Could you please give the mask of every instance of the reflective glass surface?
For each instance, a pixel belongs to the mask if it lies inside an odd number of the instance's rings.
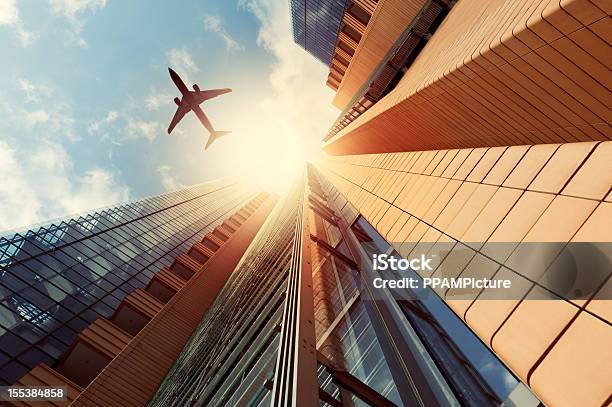
[[[164,380],[150,406],[188,405],[205,406],[268,405],[271,391],[270,381],[274,374],[280,338],[279,325],[282,321],[288,272],[290,268],[298,211],[297,205],[299,192],[297,188],[278,204],[217,297]]]
[[[59,359],[80,332],[98,317],[110,318],[123,298],[137,288],[144,288],[155,274],[164,267],[170,266],[176,256],[187,250],[231,214],[252,195],[247,189],[233,181],[221,181],[193,186],[182,190],[121,205],[0,239],[0,385],[12,384],[39,363],[43,362],[51,366]]]
[[[299,0],[291,0],[290,4],[291,8],[291,19],[294,41],[326,65],[330,65],[335,50],[338,34],[345,8],[350,1],[344,0],[319,0],[315,1]]]
[[[509,395],[519,382],[510,371],[448,306],[437,294],[428,289],[429,293],[415,292],[410,295],[397,296],[397,306],[390,307],[390,311],[415,334],[419,344],[439,371],[441,376],[452,391],[459,403],[467,405],[498,405]],[[333,202],[350,226],[350,231],[355,237],[365,258],[371,259],[373,254],[386,253],[400,259],[401,257],[367,220],[361,216],[330,182],[320,174],[319,178],[330,194],[329,199]],[[422,278],[415,272],[411,270],[409,276],[415,278]],[[356,311],[351,309],[349,314]]]

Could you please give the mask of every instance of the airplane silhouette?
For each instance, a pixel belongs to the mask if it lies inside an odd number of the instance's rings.
[[[197,84],[193,85],[193,91],[190,91],[176,72],[168,67],[171,78],[182,94],[182,99],[173,98],[178,107],[172,119],[168,129],[168,134],[170,134],[174,128],[189,111],[193,111],[196,115],[202,124],[210,133],[208,140],[205,146],[205,150],[218,138],[230,133],[230,131],[216,131],[207,117],[199,105],[203,102],[207,100],[232,91],[228,88],[206,90],[202,91]]]

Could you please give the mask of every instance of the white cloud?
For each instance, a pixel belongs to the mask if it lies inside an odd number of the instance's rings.
[[[23,104],[19,94],[7,97],[0,94],[0,114],[4,119],[0,124],[0,128],[4,127],[13,132],[21,132],[25,131],[32,132],[38,138],[42,137],[60,139],[78,140],[75,130],[75,121],[73,111],[70,103],[60,96],[49,99],[49,95],[57,93],[52,87],[40,84],[35,84],[27,79],[19,78],[17,82],[19,89],[24,93]]]
[[[0,114],[5,120],[0,121],[0,231],[25,226],[77,212],[85,211],[129,199],[129,189],[117,180],[117,174],[82,161],[84,170],[76,170],[67,148],[78,138],[75,133],[75,121],[71,105],[55,87],[37,84],[25,78],[17,79],[18,91],[11,96],[0,94]],[[104,118],[105,122],[113,122],[119,118],[117,112],[111,111]],[[51,92],[55,96],[50,100]]]
[[[117,182],[115,174],[99,168],[91,168],[81,174],[75,172],[68,154],[61,144],[45,139],[34,145],[26,145],[21,148],[0,138],[0,231],[26,226],[46,220],[79,212],[87,211],[103,206],[125,201],[129,198],[129,189]]]
[[[92,122],[88,127],[88,132],[91,134],[96,133],[100,131],[103,125],[115,122],[119,117],[119,115],[116,111],[110,110],[105,117],[99,120]]]
[[[175,175],[173,174],[174,170],[172,166],[166,165],[162,165],[156,170],[160,175],[161,182],[165,190],[169,192],[178,190],[185,187],[185,185],[178,181]]]
[[[28,110],[19,108],[15,110],[9,109],[12,114],[9,119],[15,123],[20,127],[30,130],[34,129],[46,137],[50,137],[65,138],[71,140],[77,140],[78,138],[74,130],[75,121],[72,115],[66,107],[58,104],[57,106],[52,106],[47,109],[41,108],[37,108],[32,110]]]
[[[90,8],[92,12],[95,12],[97,8],[104,8],[106,4],[106,0],[48,0],[52,11],[57,15],[61,15],[67,19],[78,32],[82,30],[83,23],[80,19],[83,12]]]
[[[195,63],[191,55],[184,49],[178,49],[176,48],[171,50],[167,54],[168,58],[172,68],[180,71],[183,73],[194,73],[199,72],[199,68]]]
[[[29,80],[24,78],[18,78],[17,82],[21,91],[24,93],[26,102],[40,102],[44,98],[48,97],[51,93],[51,89],[47,86],[42,84],[35,84]]]
[[[26,47],[32,44],[38,37],[38,33],[25,30],[21,18],[20,18],[16,0],[0,0],[0,26],[7,26],[13,28],[21,46]]]
[[[57,143],[46,141],[44,141],[42,148],[33,150],[28,158],[29,162],[36,168],[38,168],[44,171],[49,171],[53,172],[66,170],[68,165],[69,165],[70,159],[67,153],[61,145]]]
[[[190,53],[185,48],[175,48],[166,53],[169,67],[176,71],[188,87],[194,82],[192,79],[191,75],[199,72],[200,70]]]
[[[119,145],[128,140],[134,140],[142,138],[152,142],[162,130],[162,125],[158,122],[153,120],[149,121],[136,118],[126,114],[121,114],[111,109],[106,116],[89,124],[88,128],[88,132],[93,135],[99,135],[104,139],[108,139],[113,143]]]
[[[28,31],[24,29],[21,23],[16,25],[16,34],[21,46],[25,48],[30,45],[39,38],[39,34],[36,32]]]
[[[26,127],[31,128],[41,124],[48,123],[50,119],[49,113],[41,109],[30,111],[22,111],[22,115],[23,121]]]
[[[222,20],[217,16],[205,14],[203,19],[204,27],[205,31],[215,33],[218,37],[222,39],[228,52],[236,51],[240,51],[244,50],[244,46],[240,44],[230,36],[225,28]]]
[[[0,25],[10,25],[15,23],[19,19],[19,15],[16,3],[16,0],[0,0]]]
[[[105,122],[110,123],[115,121],[118,117],[118,113],[115,111],[109,111],[105,119]]]
[[[99,9],[106,7],[106,0],[49,0],[50,7],[52,12],[57,15],[62,16],[69,22],[73,30],[72,35],[77,45],[81,47],[87,47],[87,42],[82,38],[80,34],[83,29],[84,24],[83,15],[89,9],[93,14]]]
[[[16,152],[7,142],[0,139],[0,231],[30,224],[37,222],[40,218],[39,213],[41,209],[41,202],[36,195],[36,191],[29,185],[21,163],[17,156]]]
[[[108,171],[99,168],[95,168],[87,171],[82,175],[76,178],[72,188],[75,193],[65,195],[61,201],[62,206],[67,209],[68,213],[87,211],[104,206],[127,201],[129,198],[129,187],[122,185],[117,185],[114,174]]]
[[[155,111],[159,110],[161,107],[166,106],[172,103],[174,96],[168,93],[158,92],[154,90],[145,98],[145,105],[148,110]]]
[[[131,117],[127,117],[127,125],[124,130],[126,138],[131,139],[143,137],[149,141],[152,142],[162,130],[161,124],[155,121],[150,121],[138,120]]]
[[[323,138],[327,130],[337,115],[339,111],[330,104],[333,93],[325,84],[328,68],[322,64],[300,47],[294,43],[290,25],[290,12],[288,2],[272,0],[240,0],[239,5],[252,12],[260,22],[261,26],[258,34],[257,43],[272,54],[277,59],[268,78],[273,91],[271,95],[263,99],[261,105],[271,113],[283,113],[277,116],[305,137],[319,141]],[[311,117],[318,117],[313,121]]]

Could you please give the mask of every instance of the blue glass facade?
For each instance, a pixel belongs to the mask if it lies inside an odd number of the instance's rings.
[[[299,183],[277,206],[233,273],[228,282],[192,336],[151,402],[150,406],[191,405],[201,406],[270,405],[271,390],[265,386],[266,381],[274,376],[280,333],[276,327],[282,323],[287,289],[287,277],[291,268],[295,234],[295,225],[299,218],[298,204],[301,191]]]
[[[0,385],[10,385],[42,361],[51,366],[58,361],[80,332],[98,317],[110,318],[123,298],[138,288],[144,288],[158,271],[170,265],[177,256],[187,250],[253,196],[246,187],[234,181],[218,181],[194,186],[178,191],[125,204],[0,239]]]
[[[345,9],[349,2],[348,0],[291,0],[290,4],[291,10],[291,21],[293,32],[294,41],[326,65],[330,65],[335,50],[339,29],[341,24]]]

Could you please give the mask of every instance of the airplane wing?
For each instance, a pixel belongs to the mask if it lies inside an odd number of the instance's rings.
[[[223,94],[231,92],[232,90],[228,88],[224,88],[222,89],[215,89],[200,91],[195,92],[195,98],[198,104],[202,103],[203,101],[208,100]]]
[[[170,134],[174,128],[189,111],[190,109],[187,108],[183,106],[179,106],[176,111],[172,119],[168,129],[168,134]]]
[[[194,106],[192,109],[202,124],[211,134],[216,132],[215,131],[211,123],[203,111],[199,106]]]

